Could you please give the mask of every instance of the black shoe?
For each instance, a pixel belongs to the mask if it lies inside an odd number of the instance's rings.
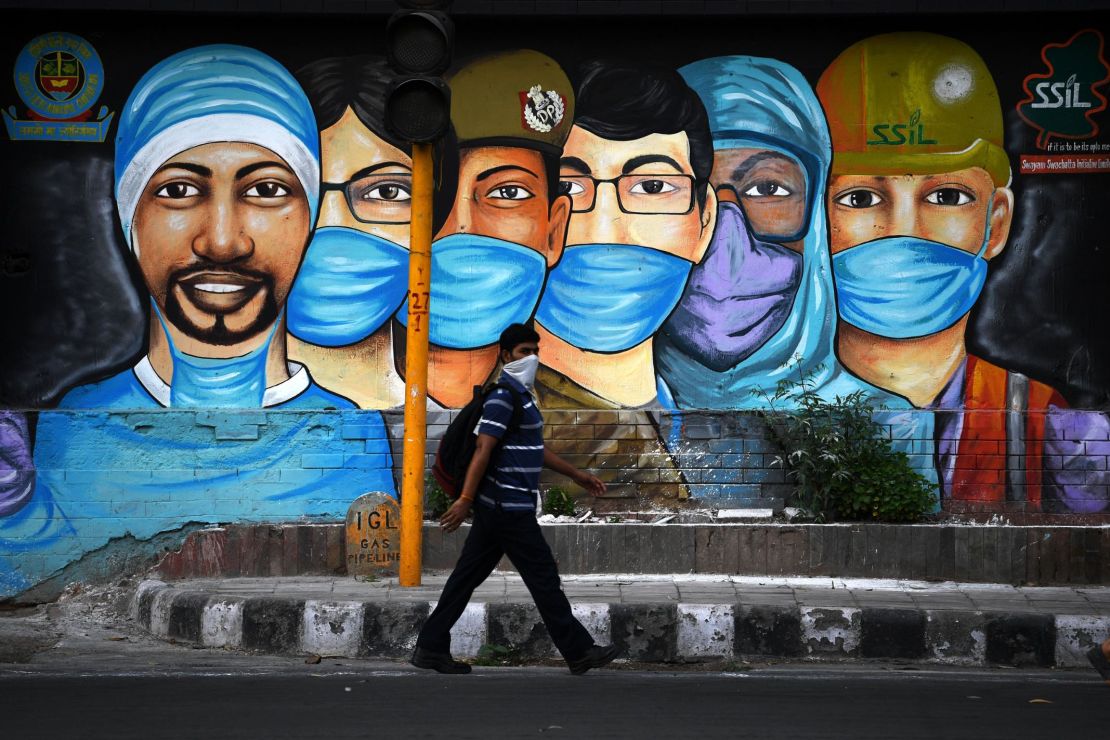
[[[1104,654],[1100,645],[1096,645],[1087,652],[1088,659],[1092,665],[1099,673],[1103,679],[1110,683],[1110,662]]]
[[[467,674],[471,672],[471,666],[466,663],[454,660],[450,654],[433,652],[417,646],[410,660],[411,665],[424,669],[432,669],[443,674]]]
[[[603,646],[593,645],[581,658],[566,661],[572,674],[579,675],[586,673],[589,669],[604,667],[614,660],[619,654],[619,649],[614,645]]]

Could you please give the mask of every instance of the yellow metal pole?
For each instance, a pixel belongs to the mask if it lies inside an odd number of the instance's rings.
[[[407,339],[406,346],[406,376],[401,514],[401,552],[398,583],[403,587],[412,587],[421,585],[423,508],[426,443],[426,408],[428,365],[429,311],[431,264],[433,180],[432,145],[428,143],[413,143],[413,172],[411,201],[410,248]]]

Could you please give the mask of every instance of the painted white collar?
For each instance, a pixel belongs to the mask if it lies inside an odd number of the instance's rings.
[[[290,361],[287,364],[290,377],[286,380],[265,390],[263,400],[263,407],[270,407],[286,402],[302,393],[309,387],[310,377],[306,366]],[[154,370],[148,356],[144,356],[132,370],[147,392],[160,404],[165,407],[170,407],[170,386],[163,381]]]

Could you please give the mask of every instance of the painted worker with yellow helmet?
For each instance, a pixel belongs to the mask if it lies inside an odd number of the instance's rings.
[[[832,258],[839,316],[837,350],[841,362],[860,378],[908,399],[915,407],[954,412],[936,414],[936,464],[946,497],[970,502],[1017,500],[1048,509],[1097,510],[1107,504],[1090,496],[1083,481],[1070,482],[1065,471],[1042,469],[1041,461],[1058,439],[1074,437],[1087,422],[1052,388],[968,354],[965,340],[969,316],[985,285],[988,262],[1005,249],[1014,209],[1009,159],[1003,145],[1003,120],[998,91],[985,63],[969,45],[954,39],[929,33],[893,33],[866,38],[843,51],[822,74],[816,89],[830,126],[833,154],[827,197]],[[1021,424],[1007,424],[1006,409],[1025,408]],[[1007,469],[1007,457],[1024,453],[1025,469]],[[966,415],[965,408],[985,412]]]

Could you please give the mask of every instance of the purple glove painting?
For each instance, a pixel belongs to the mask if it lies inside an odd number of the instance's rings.
[[[8,516],[22,508],[29,500],[34,489],[35,472],[32,455],[28,423],[24,413],[12,411],[0,411],[0,516]]]

